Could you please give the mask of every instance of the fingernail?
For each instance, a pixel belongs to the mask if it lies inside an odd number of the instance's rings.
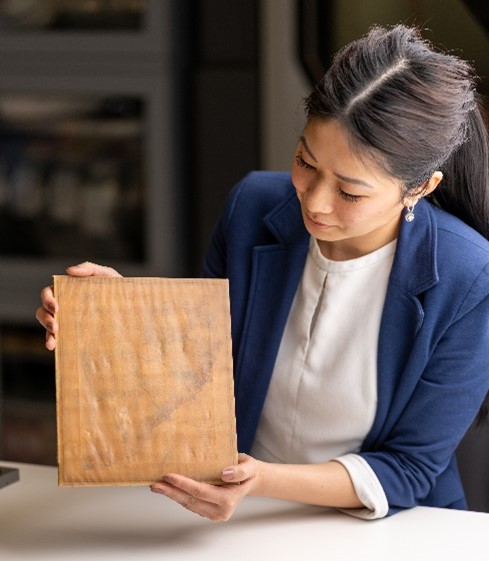
[[[162,480],[165,482],[173,485],[175,481],[174,478],[168,475],[166,475],[162,477]]]
[[[223,470],[221,477],[224,480],[231,480],[234,476],[234,469],[232,468],[227,468]]]

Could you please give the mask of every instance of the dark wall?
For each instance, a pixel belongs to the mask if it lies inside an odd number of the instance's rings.
[[[192,3],[190,18],[191,31],[192,101],[192,113],[189,117],[188,138],[187,178],[189,182],[190,197],[183,215],[191,217],[192,224],[189,245],[193,269],[191,273],[197,273],[214,225],[222,209],[229,190],[246,172],[259,167],[259,127],[258,2],[254,0],[243,0],[231,3],[224,0],[200,0]]]

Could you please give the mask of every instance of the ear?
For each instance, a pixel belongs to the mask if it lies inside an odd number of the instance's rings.
[[[431,177],[426,183],[426,184],[425,188],[421,194],[422,198],[428,195],[434,191],[437,187],[443,178],[443,173],[440,171],[435,171]]]
[[[427,196],[435,190],[443,178],[443,173],[440,171],[435,171],[429,180],[428,180],[423,184],[410,196],[404,198],[404,202],[405,206],[414,206],[418,201],[420,199]]]

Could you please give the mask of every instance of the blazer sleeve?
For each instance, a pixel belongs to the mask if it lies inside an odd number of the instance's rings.
[[[489,264],[481,273],[462,303],[453,321],[435,344],[427,344],[423,347],[429,351],[429,356],[420,358],[426,365],[406,406],[387,436],[376,449],[361,453],[376,474],[386,494],[391,513],[420,504],[432,493],[452,461],[457,446],[476,415],[489,388],[489,268]],[[446,496],[450,495],[450,489],[444,489]]]

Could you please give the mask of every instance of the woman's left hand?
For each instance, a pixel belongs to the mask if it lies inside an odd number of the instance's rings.
[[[204,483],[176,474],[169,474],[164,476],[162,482],[151,484],[151,491],[162,494],[177,502],[187,509],[202,516],[214,521],[228,521],[239,504],[246,495],[252,494],[258,484],[260,462],[245,454],[239,454],[238,465],[231,466],[224,469],[221,475],[223,482],[232,484],[220,486]]]

